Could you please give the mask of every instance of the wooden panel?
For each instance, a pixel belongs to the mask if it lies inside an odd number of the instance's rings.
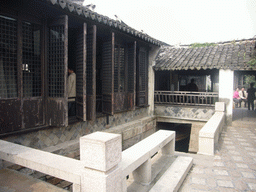
[[[138,75],[137,76],[137,105],[140,106],[145,106],[148,104],[147,99],[148,81],[148,51],[144,48],[140,48],[139,53],[138,63],[137,70]]]
[[[102,69],[102,90],[103,102],[102,100],[103,106],[103,113],[113,115],[114,111],[114,65],[114,33],[112,33],[112,37],[111,41],[104,42],[103,45],[103,50]]]
[[[127,110],[127,98],[125,93],[114,93],[114,112],[118,112],[122,111]]]
[[[93,27],[88,28],[87,41],[87,70],[86,68],[87,76],[87,119],[94,120],[96,119],[96,25],[91,26]]]
[[[129,93],[128,91],[127,96],[127,110],[134,110],[135,108],[135,93]]]
[[[128,52],[128,95],[127,104],[128,110],[134,110],[135,108],[135,99],[136,79],[136,42],[135,40],[134,44],[129,45]]]
[[[24,128],[31,128],[44,125],[43,110],[43,101],[41,98],[37,99],[36,98],[34,99],[24,100],[23,105],[24,123]]]
[[[93,95],[87,95],[87,104],[86,102],[87,110],[87,115],[86,115],[88,120],[91,120],[95,118],[95,109],[94,111],[95,105],[93,101],[95,100]]]
[[[76,92],[77,90],[76,97],[76,114],[77,118],[82,119],[80,120],[86,121],[86,53],[87,55],[86,48],[86,32],[87,34],[86,26],[87,28],[86,23],[84,23],[81,30],[78,35],[77,39],[76,50]]]
[[[47,101],[48,111],[47,116],[48,118],[48,122],[49,126],[66,126],[67,113],[64,113],[64,111],[67,111],[67,103],[62,100],[58,100],[54,98],[49,98]]]
[[[67,91],[67,69],[68,61],[67,63],[68,55],[68,16],[64,15],[56,18],[50,22],[49,27],[49,33],[48,56],[48,87],[47,110],[47,123],[52,126],[68,126],[68,114]]]
[[[20,130],[22,126],[22,118],[20,109],[21,103],[21,101],[16,99],[1,99],[0,102],[0,134],[16,131]]]

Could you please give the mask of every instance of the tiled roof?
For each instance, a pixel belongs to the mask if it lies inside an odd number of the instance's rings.
[[[256,39],[249,39],[247,40],[236,41],[231,42],[219,43],[214,46],[192,48],[188,47],[181,47],[177,48],[169,46],[162,46],[159,51],[156,61],[155,70],[185,70],[192,69],[190,70],[211,69],[220,69],[243,70],[249,70],[253,69],[256,70],[256,66],[252,66],[248,63],[252,58],[256,56]]]
[[[104,24],[123,32],[140,39],[146,42],[159,46],[163,44],[164,43],[160,41],[155,39],[144,33],[136,30],[125,24],[120,22],[120,21],[112,19],[108,17],[97,13],[81,5],[72,2],[68,0],[43,0],[59,8],[64,10],[78,15],[82,17],[83,18],[89,19],[99,23]]]

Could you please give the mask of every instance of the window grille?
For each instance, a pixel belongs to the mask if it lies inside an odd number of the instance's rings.
[[[64,59],[64,40],[65,42],[64,33],[64,26],[54,26],[50,28],[48,54],[48,65],[49,63],[48,70],[49,91],[49,96],[52,97],[64,97],[64,72],[65,68]]]
[[[0,98],[8,98],[17,97],[17,21],[14,19],[9,17],[1,16],[0,14]]]
[[[124,92],[125,90],[125,50],[124,48],[117,45],[115,47],[115,53],[114,70],[114,91],[117,92]]]
[[[89,33],[88,35],[87,33],[87,56],[86,54],[87,58],[86,63],[87,63],[86,68],[86,78],[87,84],[86,89],[87,87],[87,93],[88,95],[92,95],[93,91],[93,33]]]
[[[140,66],[139,64],[140,70],[140,79],[141,77],[140,84],[140,91],[145,91],[146,89],[146,53],[144,52],[140,52]]]
[[[118,67],[119,63],[118,60],[119,62],[118,48],[119,47],[115,46],[114,59],[114,92],[118,92],[118,83],[119,85],[118,80]]]
[[[76,56],[76,60],[77,63],[76,68],[76,88],[77,96],[83,96],[84,92],[83,90],[83,86],[84,66],[84,58],[80,55],[83,55],[84,48],[84,44],[83,40],[84,36],[82,32],[81,34],[78,35],[77,39],[77,43],[76,48],[77,46]]]
[[[125,88],[125,57],[124,48],[121,47],[119,53],[120,53],[119,57],[120,55],[120,92],[126,91],[124,90]]]
[[[40,31],[39,26],[34,25],[30,23],[24,22],[22,24],[22,32],[23,36],[22,43],[22,56],[23,64],[22,62],[23,78],[23,96],[26,97],[32,97],[41,96],[41,62],[40,35]]]
[[[134,63],[135,56],[134,47],[130,47],[128,51],[128,70],[127,68],[128,74],[128,92],[134,92],[135,84],[134,77],[135,79],[135,61]]]

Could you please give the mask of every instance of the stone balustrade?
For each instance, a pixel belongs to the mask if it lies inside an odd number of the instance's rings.
[[[123,187],[123,191],[126,191],[126,176],[132,173],[135,181],[143,185],[148,184],[152,181],[151,172],[151,158],[155,153],[160,152],[165,155],[173,155],[175,151],[175,131],[160,130],[145,139],[136,144],[122,152],[122,158],[121,165],[122,171]]]
[[[163,154],[174,155],[175,147],[175,132],[171,131],[159,130],[159,131],[150,136],[126,150],[122,152],[121,135],[111,133],[97,132],[84,136],[80,138],[80,160],[70,158],[35,149],[12,143],[6,141],[0,140],[0,159],[4,160],[53,176],[73,183],[73,192],[88,191],[98,191],[102,192],[111,191],[127,191],[126,180],[126,176],[132,173],[137,182],[148,183],[151,181],[151,157],[156,153],[160,151]]]
[[[43,151],[24,146],[5,141],[0,140],[0,159],[26,167],[46,174],[68,181],[73,183],[73,191],[80,191],[81,177],[81,173],[83,169],[83,165],[81,161],[74,159],[58,155]]]
[[[216,102],[215,105],[215,113],[199,132],[199,147],[198,154],[210,155],[214,155],[214,151],[218,142],[219,137],[225,124],[225,103],[223,102]]]

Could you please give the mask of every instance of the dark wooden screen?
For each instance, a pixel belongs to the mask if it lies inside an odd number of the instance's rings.
[[[49,22],[49,27],[48,58],[48,71],[47,69],[48,77],[48,87],[47,110],[47,121],[49,125],[54,126],[68,126],[68,114],[67,97],[67,93],[66,89],[67,85],[67,75],[68,43],[68,16],[64,15],[56,18],[50,21]]]
[[[113,115],[114,111],[114,105],[113,107],[114,101],[114,33],[112,33],[112,37],[111,40],[103,43],[102,70],[102,105],[103,103],[102,112],[108,114]]]
[[[129,45],[128,52],[128,89],[127,102],[128,102],[127,106],[128,110],[132,110],[135,109],[135,101],[136,77],[136,40],[133,44]]]
[[[88,27],[87,42],[87,67],[86,71],[87,79],[87,104],[87,119],[92,120],[92,119],[96,119],[96,25],[91,26],[93,27]]]
[[[0,37],[0,96],[0,134],[15,131],[21,129],[22,123],[21,99],[17,99],[18,95],[18,90],[17,79],[18,73],[17,64],[18,56],[17,52],[18,48],[18,40],[17,36],[18,28],[18,23],[16,19],[2,15],[0,15],[0,30],[1,28]]]
[[[41,52],[41,26],[31,23],[22,21],[22,71],[23,79],[22,84],[23,92],[22,96],[23,106],[23,128],[31,128],[44,125],[44,112],[42,92],[42,78],[41,73],[42,75]]]
[[[79,32],[77,36],[76,51],[76,114],[77,118],[82,119],[80,120],[86,121],[86,46],[87,26],[84,22],[82,28]]]
[[[116,42],[114,50],[114,112],[122,111],[127,110],[127,73],[126,68],[127,70],[126,53],[126,46],[125,46],[122,44],[117,44]]]
[[[140,48],[139,51],[138,63],[137,70],[137,105],[140,106],[145,106],[148,104],[147,101],[148,77],[148,68],[147,70],[148,64],[148,51],[144,48]]]

